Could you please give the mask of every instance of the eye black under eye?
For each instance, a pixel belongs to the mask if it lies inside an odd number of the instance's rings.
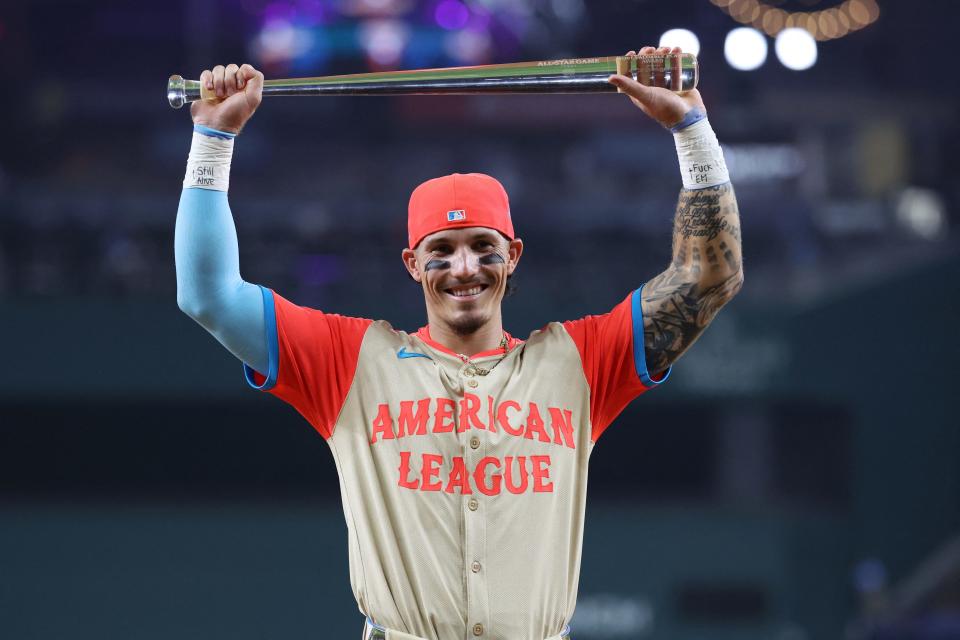
[[[487,265],[504,264],[506,260],[498,253],[494,252],[483,255],[479,258],[478,262],[482,265]]]

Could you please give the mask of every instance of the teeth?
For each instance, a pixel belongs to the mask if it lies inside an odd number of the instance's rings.
[[[482,287],[478,286],[468,289],[451,289],[451,293],[456,296],[461,297],[476,295],[482,291]]]

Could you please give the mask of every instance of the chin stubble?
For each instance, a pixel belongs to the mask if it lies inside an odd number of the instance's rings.
[[[457,336],[462,337],[471,335],[483,327],[486,322],[481,316],[472,314],[465,317],[452,321],[448,323],[451,329]]]

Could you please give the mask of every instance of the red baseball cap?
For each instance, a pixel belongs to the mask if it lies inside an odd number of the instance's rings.
[[[514,233],[507,194],[501,183],[489,175],[477,173],[463,174],[456,173],[426,181],[418,186],[411,195],[408,208],[408,248],[414,248],[428,235],[444,228],[483,227],[498,231],[510,239],[514,239]]]

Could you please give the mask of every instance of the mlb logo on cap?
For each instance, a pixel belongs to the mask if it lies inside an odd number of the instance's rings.
[[[447,212],[447,221],[450,222],[456,221],[465,220],[466,217],[465,210],[461,209],[459,210],[452,210]]]

